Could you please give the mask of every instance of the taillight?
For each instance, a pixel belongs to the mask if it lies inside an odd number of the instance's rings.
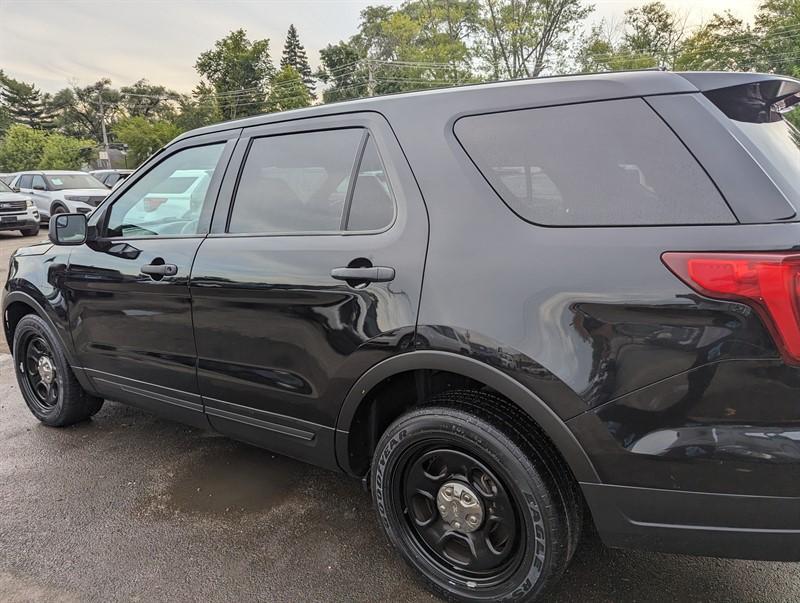
[[[663,254],[662,259],[666,266],[694,290],[707,297],[730,300],[746,303],[756,310],[772,333],[785,359],[794,363],[800,363],[800,253],[696,253],[671,252]]]

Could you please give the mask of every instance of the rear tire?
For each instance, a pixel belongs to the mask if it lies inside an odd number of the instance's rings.
[[[34,313],[23,317],[17,325],[13,340],[13,351],[15,370],[22,395],[32,414],[43,423],[50,426],[59,427],[67,426],[88,419],[102,408],[103,399],[89,394],[79,384],[72,371],[61,348],[60,341],[47,322]]]
[[[577,545],[582,523],[583,504],[576,481],[546,435],[513,405],[497,395],[472,390],[459,390],[436,396],[425,405],[399,418],[387,429],[376,447],[371,474],[373,499],[385,534],[407,563],[417,570],[430,590],[450,601],[533,601],[562,575]]]

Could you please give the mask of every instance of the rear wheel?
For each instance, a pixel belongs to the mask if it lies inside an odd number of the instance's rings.
[[[582,507],[576,483],[545,435],[519,417],[507,401],[488,393],[466,390],[439,395],[426,406],[406,414],[388,428],[376,448],[372,471],[372,492],[383,529],[405,560],[419,572],[430,588],[447,599],[457,601],[532,601],[562,574],[576,546],[582,520]]]
[[[29,314],[20,320],[14,333],[13,350],[17,378],[24,400],[33,414],[42,422],[51,426],[66,426],[87,419],[99,411],[103,403],[102,399],[88,394],[77,381],[60,347],[60,342],[46,321],[34,314]]]

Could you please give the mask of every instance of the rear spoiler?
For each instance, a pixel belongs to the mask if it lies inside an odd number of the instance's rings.
[[[690,82],[730,118],[741,122],[762,123],[780,121],[782,115],[800,105],[800,80],[789,77],[769,74],[710,72],[679,73]]]

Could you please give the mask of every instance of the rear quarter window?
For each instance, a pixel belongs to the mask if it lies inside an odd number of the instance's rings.
[[[736,221],[722,196],[692,155],[643,99],[618,100],[503,112],[461,118],[455,125],[455,134],[467,153],[494,190],[513,211],[527,221],[548,226],[601,226],[723,224]]]

